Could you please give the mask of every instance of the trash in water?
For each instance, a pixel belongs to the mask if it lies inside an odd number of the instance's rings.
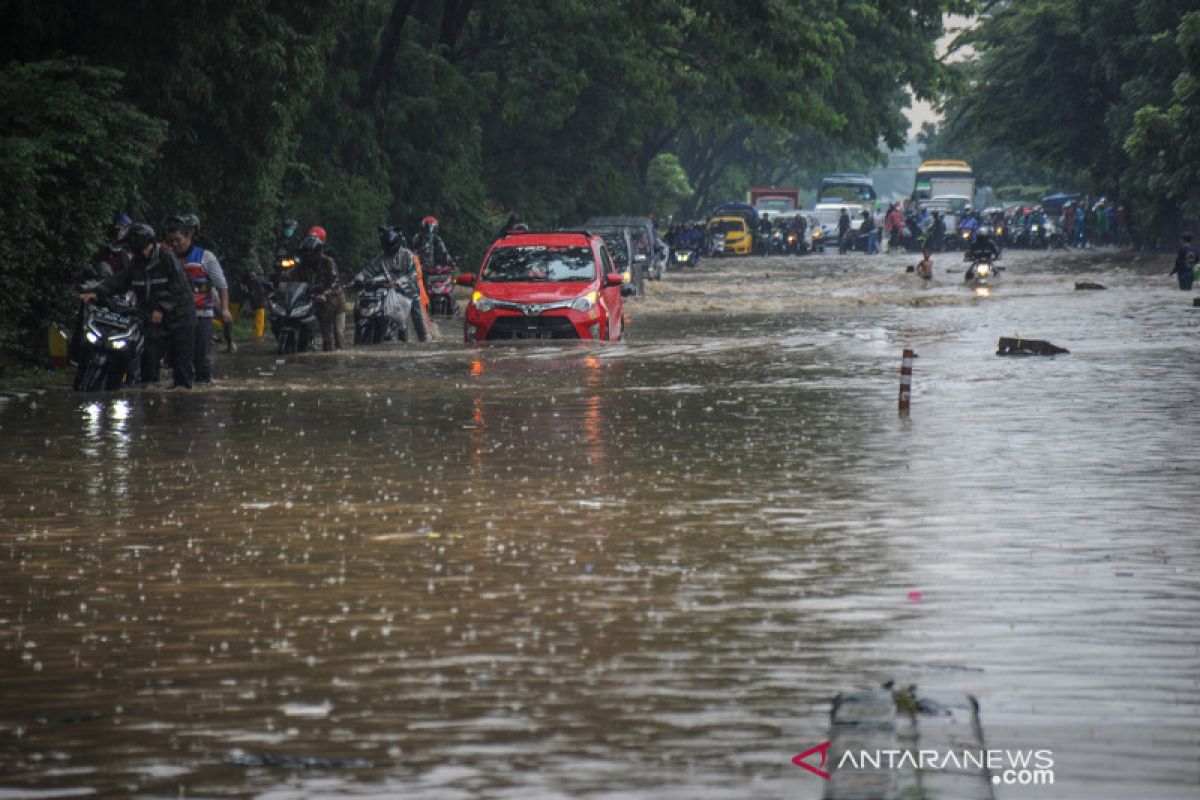
[[[1033,340],[1014,337],[1001,337],[996,354],[1001,356],[1014,355],[1032,355],[1051,356],[1059,354],[1069,354],[1069,350],[1057,346],[1043,340]]]
[[[909,591],[907,595],[909,601],[916,603],[920,602],[922,598],[922,595],[920,591]]]
[[[1086,281],[1077,281],[1075,284],[1075,290],[1107,290],[1106,286],[1094,282]]]

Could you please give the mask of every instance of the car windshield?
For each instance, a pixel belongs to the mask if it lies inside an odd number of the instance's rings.
[[[607,248],[614,262],[620,265],[626,265],[629,259],[625,236],[618,231],[600,233],[604,240]]]
[[[482,280],[494,282],[522,282],[589,281],[595,278],[595,269],[592,251],[589,247],[557,245],[502,246],[493,250],[482,273]]]
[[[709,224],[709,231],[713,233],[719,233],[726,234],[732,232],[743,232],[745,229],[745,224],[739,220],[715,220]]]

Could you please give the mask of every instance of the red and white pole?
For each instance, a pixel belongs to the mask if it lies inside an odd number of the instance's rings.
[[[914,355],[912,349],[904,349],[902,359],[898,409],[902,413],[907,413],[909,409],[911,394],[912,366]]]

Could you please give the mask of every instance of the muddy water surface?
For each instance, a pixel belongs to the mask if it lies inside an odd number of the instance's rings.
[[[923,288],[901,269],[908,257],[729,260],[667,279],[631,305],[628,343],[606,347],[547,345],[463,348],[449,323],[440,343],[287,359],[251,345],[219,360],[217,387],[191,392],[128,392],[85,398],[63,391],[0,405],[0,798],[95,796],[522,798],[820,798],[824,785],[789,759],[827,738],[830,697],[887,680],[977,695],[990,747],[1053,750],[1055,786],[997,789],[1008,798],[1195,798],[1200,790],[1199,310],[1165,278],[1169,265],[1114,255],[1016,255],[988,297],[962,288],[955,258],[939,256],[935,286]],[[1047,338],[1072,352],[1052,360],[995,357],[1001,335]],[[895,412],[902,348],[918,351],[911,416]],[[1074,292],[1079,279],[1103,282],[1109,291]]]

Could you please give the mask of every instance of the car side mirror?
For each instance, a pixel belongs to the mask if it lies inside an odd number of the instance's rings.
[[[468,273],[458,275],[454,280],[455,285],[470,287],[474,286],[475,280],[475,275]]]
[[[623,276],[619,273],[613,272],[606,275],[604,281],[605,287],[621,286],[624,282]]]

